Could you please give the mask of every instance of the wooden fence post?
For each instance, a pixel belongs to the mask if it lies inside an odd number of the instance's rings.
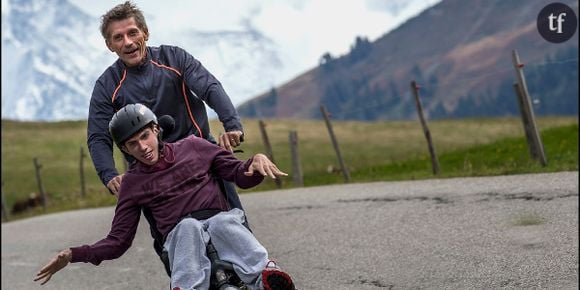
[[[350,174],[345,164],[340,151],[333,129],[332,125],[329,119],[329,115],[324,105],[321,105],[320,108],[322,114],[325,120],[328,131],[331,138],[332,143],[336,153],[342,170],[345,183],[349,183],[350,181]]]
[[[4,183],[2,179],[1,186],[2,190],[1,192],[2,214],[2,218],[7,221],[9,220],[9,213],[7,207],[3,190],[3,185]]]
[[[414,80],[411,83],[411,88],[415,98],[417,110],[424,134],[427,140],[429,153],[430,153],[433,174],[436,175],[439,173],[439,164],[438,160],[432,140],[431,135],[424,116],[422,107],[419,95],[419,88]]]
[[[81,197],[84,198],[86,193],[85,188],[84,168],[83,163],[84,157],[86,157],[86,155],[82,146],[80,148],[80,173]]]
[[[520,88],[518,83],[514,83],[513,85],[516,95],[520,112],[527,144],[528,149],[529,153],[532,158],[537,159],[538,154],[535,147],[533,139],[533,135],[532,130],[529,125],[530,123],[529,116],[524,109],[525,106],[524,99],[525,98]]]
[[[259,122],[259,126],[263,141],[265,147],[266,153],[267,154],[269,159],[274,163],[275,163],[275,161],[272,148],[265,128],[266,126],[265,122],[264,121],[260,119]],[[274,179],[275,182],[277,187],[280,188],[282,187],[282,183],[280,178],[278,178]]]
[[[296,186],[300,187],[304,186],[302,168],[300,160],[298,144],[298,137],[296,131],[290,131],[289,136],[289,141],[291,149],[292,166],[293,170],[292,171],[293,181]]]
[[[520,61],[517,51],[515,48],[512,52],[512,59],[515,70],[516,70],[517,82],[514,86],[519,105],[523,123],[529,150],[532,158],[538,160],[542,166],[547,166],[547,160],[544,153],[543,144],[536,123],[534,113],[525,78],[523,71],[523,65]]]
[[[35,168],[36,179],[39,190],[40,191],[43,208],[46,212],[46,206],[47,202],[45,193],[43,185],[41,179],[40,172],[40,168],[42,168],[42,165],[39,164],[37,157],[34,157],[33,160]]]

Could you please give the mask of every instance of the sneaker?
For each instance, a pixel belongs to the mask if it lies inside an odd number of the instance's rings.
[[[286,273],[280,270],[274,261],[269,261],[262,273],[262,281],[264,290],[295,290],[293,282],[290,276]]]

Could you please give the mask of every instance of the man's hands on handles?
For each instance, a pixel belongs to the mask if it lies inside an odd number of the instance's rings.
[[[124,174],[119,174],[121,175],[118,175],[112,179],[107,183],[107,188],[118,198],[119,191],[121,184],[122,179]]]
[[[233,148],[240,146],[241,143],[243,138],[243,132],[239,131],[231,131],[219,135],[218,145],[223,148],[231,152],[233,152]]]
[[[276,176],[287,176],[289,175],[278,169],[276,165],[272,162],[263,154],[259,153],[254,156],[252,161],[249,167],[247,172],[243,173],[247,176],[251,176],[254,175],[254,172],[257,171],[264,176],[269,176],[274,179],[276,179]]]
[[[68,265],[72,258],[72,253],[70,249],[63,250],[57,255],[46,265],[36,274],[34,281],[41,281],[41,285],[46,284],[51,278],[54,274]]]

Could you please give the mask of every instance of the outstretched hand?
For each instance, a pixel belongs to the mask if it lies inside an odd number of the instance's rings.
[[[52,275],[68,265],[72,257],[72,253],[70,249],[67,249],[62,251],[56,256],[46,265],[38,272],[34,281],[42,280],[41,285],[45,284],[51,279]]]
[[[289,175],[278,169],[276,165],[271,161],[263,154],[259,153],[254,156],[250,165],[247,172],[243,173],[247,176],[251,176],[254,175],[254,172],[257,171],[264,176],[269,176],[273,179],[276,179],[276,176],[287,176]]]

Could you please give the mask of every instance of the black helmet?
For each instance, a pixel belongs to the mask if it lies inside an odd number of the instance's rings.
[[[144,105],[136,103],[138,104],[129,104],[122,108],[114,114],[109,124],[109,130],[113,140],[119,148],[122,148],[123,144],[133,135],[153,122],[153,123],[157,124],[157,117],[151,110]]]

